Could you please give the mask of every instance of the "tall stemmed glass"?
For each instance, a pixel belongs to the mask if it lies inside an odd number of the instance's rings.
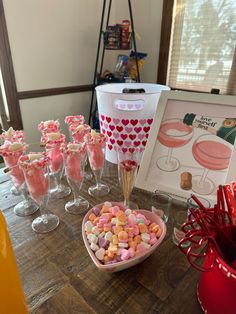
[[[85,212],[89,207],[89,202],[80,196],[80,189],[81,189],[84,177],[84,169],[86,157],[86,147],[85,143],[77,144],[73,143],[69,143],[62,148],[63,154],[64,152],[65,170],[67,180],[72,189],[75,200],[67,202],[65,206],[65,210],[69,213],[74,214],[80,214]]]
[[[140,152],[141,152],[139,148],[132,148],[128,149],[124,148],[120,148],[117,150],[118,158],[118,174],[119,180],[123,194],[124,198],[124,205],[132,209],[137,209],[139,206],[135,203],[130,201],[130,196],[132,192],[137,173],[138,165],[139,164]]]
[[[83,143],[84,141],[84,136],[90,132],[91,131],[91,127],[89,125],[85,124],[81,124],[77,125],[78,124],[72,124],[73,125],[70,125],[71,138],[72,137],[74,143]],[[86,180],[90,180],[93,177],[91,172],[85,171],[84,177]],[[85,168],[87,164],[87,157],[85,160]]]
[[[71,193],[71,191],[70,187],[65,185],[61,182],[63,174],[64,169],[63,154],[60,149],[62,144],[64,144],[66,140],[65,135],[60,133],[61,132],[57,132],[55,133],[48,133],[44,135],[45,141],[43,138],[42,141],[46,142],[45,147],[46,151],[51,159],[51,163],[49,166],[50,172],[52,176],[52,181],[54,181],[54,185],[50,191],[50,197],[56,199],[54,198],[58,199],[63,198],[67,196]]]
[[[169,120],[164,120],[161,124],[157,139],[159,140],[162,145],[168,147],[168,151],[167,155],[158,158],[157,163],[158,168],[164,171],[170,172],[175,171],[180,167],[180,163],[178,159],[172,156],[173,148],[177,148],[186,145],[192,138],[193,134],[193,130],[192,126],[189,126],[183,123],[182,119],[167,119]]]
[[[22,143],[25,141],[25,136],[23,130],[14,130],[11,126],[9,129],[5,131],[1,134],[0,133],[0,138],[2,142],[6,144],[6,143],[10,142],[11,143],[17,142]],[[14,185],[13,185],[10,190],[12,194],[16,196],[21,195],[21,191]]]
[[[13,182],[14,186],[16,187],[20,194],[22,194],[25,199],[14,207],[14,213],[17,215],[22,217],[30,215],[34,213],[38,210],[38,207],[29,196],[29,194],[25,182],[24,175],[18,164],[19,158],[24,154],[27,147],[26,143],[20,143],[14,142],[16,143],[5,142],[5,144],[0,147],[0,155],[3,156],[6,167],[8,167],[9,173]]]
[[[55,215],[49,212],[47,208],[48,201],[49,181],[49,174],[48,167],[50,163],[50,159],[46,153],[30,153],[27,155],[22,156],[19,160],[19,164],[24,173],[25,179],[31,196],[40,207],[41,215],[32,221],[32,228],[35,232],[40,233],[45,233],[49,232],[53,230],[58,226],[59,222],[59,218]]]
[[[93,130],[88,134],[84,136],[85,140],[90,166],[95,177],[96,183],[96,185],[89,187],[88,192],[90,195],[97,196],[102,196],[106,195],[110,192],[110,188],[106,184],[101,182],[101,179],[103,171],[105,160],[105,150],[107,138],[104,134],[97,133],[97,132]]]
[[[223,170],[228,168],[230,160],[232,153],[233,145],[221,138],[211,134],[203,134],[196,139],[192,147],[192,153],[194,158],[200,165],[204,167],[202,175],[196,175],[192,177],[192,190],[199,194],[206,195],[210,194],[214,191],[215,187],[215,183],[208,177],[209,170],[218,171]]]

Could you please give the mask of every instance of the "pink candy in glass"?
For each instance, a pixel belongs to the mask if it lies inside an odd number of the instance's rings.
[[[24,176],[22,170],[19,168],[18,163],[19,159],[24,153],[27,147],[28,146],[24,143],[20,143],[16,142],[12,143],[8,142],[5,142],[0,148],[0,155],[2,155],[4,159],[5,165],[9,168],[11,177],[13,182],[16,187],[20,187],[23,183],[25,180],[24,181]]]
[[[23,143],[25,139],[25,138],[23,130],[14,130],[11,126],[8,130],[3,132],[0,136],[5,142],[9,142],[13,143],[15,142],[19,142]]]
[[[60,128],[60,124],[58,120],[46,120],[48,121],[43,121],[38,124],[38,129],[42,134],[54,132],[58,132]]]
[[[68,178],[75,182],[81,182],[83,179],[84,174],[81,168],[81,160],[82,162],[85,158],[86,152],[86,147],[84,143],[79,144],[69,143],[66,145],[62,146],[61,150],[62,150],[64,154],[65,166],[66,174]]]
[[[91,133],[87,134],[84,138],[87,145],[87,150],[89,154],[89,159],[90,165],[92,170],[99,170],[103,168],[105,159],[104,156],[104,149],[107,138],[104,134],[97,133],[93,130],[92,129]]]
[[[91,128],[90,126],[86,124],[83,124],[77,125],[74,124],[70,126],[70,130],[72,135],[72,137],[75,143],[80,143],[84,142],[84,136],[90,132]]]
[[[23,170],[26,182],[30,193],[33,199],[39,204],[40,202],[40,198],[45,195],[47,195],[49,187],[49,178],[45,176],[45,167],[49,166],[50,160],[50,159],[46,153],[29,153],[28,155],[22,156],[19,160],[19,164],[21,169]]]
[[[85,120],[83,115],[75,115],[73,116],[66,116],[64,122],[65,120],[65,123],[69,125],[74,125],[72,124],[79,126],[77,125],[84,124]]]

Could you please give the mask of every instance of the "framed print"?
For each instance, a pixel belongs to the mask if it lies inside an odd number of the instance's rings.
[[[236,180],[236,150],[234,145],[234,141],[236,136],[236,96],[230,96],[174,91],[164,91],[161,94],[147,144],[143,155],[135,186],[152,192],[158,189],[171,194],[179,198],[188,198],[192,193],[207,198],[212,204],[216,199],[216,192],[218,185],[231,182]]]

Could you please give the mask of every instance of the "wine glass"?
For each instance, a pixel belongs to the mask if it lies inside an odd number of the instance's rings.
[[[196,139],[192,147],[192,153],[194,158],[200,165],[204,167],[203,175],[196,175],[192,177],[192,190],[198,194],[207,195],[211,194],[214,190],[215,186],[214,182],[208,177],[209,170],[218,171],[223,170],[228,168],[232,152],[233,145],[229,143],[225,140],[220,138],[215,135],[209,134],[203,134]]]
[[[65,166],[65,171],[68,182],[72,189],[74,196],[74,200],[67,202],[65,206],[65,210],[69,213],[74,214],[80,214],[86,211],[89,207],[89,202],[83,198],[79,196],[79,193],[83,182],[84,176],[84,169],[86,157],[86,147],[85,143],[78,144],[74,143],[69,143],[62,148],[64,154]]]
[[[66,140],[65,135],[58,132],[56,133],[47,133],[46,136],[46,144],[45,148],[47,153],[51,160],[51,164],[49,166],[50,172],[52,177],[51,179],[54,183],[54,185],[50,191],[50,197],[53,199],[59,199],[63,198],[67,196],[71,193],[71,191],[70,187],[65,185],[61,182],[64,170],[63,154],[61,151],[61,145],[66,142],[64,141]]]
[[[119,180],[123,194],[124,198],[124,205],[132,209],[137,209],[138,205],[133,202],[130,201],[130,196],[132,192],[137,173],[139,161],[140,154],[141,152],[140,148],[128,148],[130,149],[123,148],[119,148],[117,149],[118,159],[118,174]]]
[[[41,215],[32,221],[32,228],[35,232],[40,233],[46,233],[51,231],[55,229],[59,224],[59,217],[49,212],[47,208],[48,201],[49,197],[49,169],[50,159],[47,154],[48,153],[42,152],[44,153],[30,153],[19,158],[19,163],[20,167],[23,171],[28,188],[31,196],[40,207],[40,211]]]
[[[159,140],[162,145],[168,147],[168,154],[164,156],[158,158],[157,163],[158,168],[164,171],[170,172],[175,171],[180,167],[180,163],[178,159],[172,156],[173,147],[174,148],[180,147],[186,145],[192,138],[193,134],[193,130],[192,126],[189,126],[183,123],[182,119],[167,119],[169,120],[164,120],[161,124],[157,139]]]
[[[95,177],[96,183],[96,185],[89,187],[88,192],[90,195],[97,196],[103,196],[107,195],[110,191],[110,188],[106,184],[101,182],[101,179],[103,171],[105,160],[105,150],[107,138],[104,134],[97,133],[96,131],[93,130],[84,137],[85,139],[90,166]]]
[[[16,143],[18,142],[12,143],[8,142],[0,148],[0,155],[2,155],[4,159],[4,162],[9,171],[14,186],[18,192],[18,195],[23,194],[24,200],[17,204],[14,208],[14,213],[19,216],[24,217],[30,215],[34,213],[38,210],[38,207],[29,196],[29,194],[25,182],[24,175],[18,164],[19,159],[25,152],[27,145],[24,143]]]
[[[74,143],[83,143],[84,141],[84,136],[90,132],[91,131],[91,127],[89,125],[85,124],[81,124],[73,123],[75,124],[71,124],[69,130],[70,128],[71,136],[72,138]],[[92,179],[92,173],[90,172],[86,172],[85,170],[84,177],[87,181],[88,180]],[[87,157],[85,160],[85,167],[87,164]]]

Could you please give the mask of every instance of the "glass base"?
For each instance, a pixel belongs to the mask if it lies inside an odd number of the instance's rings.
[[[95,196],[104,196],[108,194],[109,194],[110,190],[110,189],[106,184],[102,183],[98,184],[100,185],[96,185],[89,187],[88,192],[90,195]]]
[[[12,186],[10,190],[11,194],[15,195],[13,196],[17,196],[21,195],[21,193],[15,186]]]
[[[65,206],[66,213],[67,212],[71,214],[78,215],[84,213],[89,207],[89,202],[86,200],[82,198],[80,198],[75,200],[67,202]]]
[[[35,203],[29,201],[23,200],[23,201],[17,204],[14,208],[14,213],[18,216],[24,217],[27,216],[31,215],[36,212],[39,208]]]
[[[36,218],[32,223],[32,228],[35,232],[40,233],[47,233],[55,229],[59,224],[59,219],[56,215],[50,214],[45,214]]]
[[[211,179],[207,178],[206,177],[204,181],[201,181],[201,177],[203,176],[197,175],[192,177],[192,191],[199,194],[203,195],[207,195],[211,194],[214,190],[215,189],[215,185],[213,181]]]
[[[56,189],[50,190],[50,198],[53,199],[60,199],[70,195],[71,193],[71,188],[68,186],[61,184]]]
[[[124,201],[124,205],[128,207],[130,209],[138,209],[139,207],[138,206],[135,202],[129,201],[127,205],[126,205]]]
[[[158,159],[156,163],[157,167],[162,170],[168,172],[176,171],[180,166],[180,163],[178,159],[172,156],[169,162],[167,162],[167,156],[163,156],[159,158]]]

